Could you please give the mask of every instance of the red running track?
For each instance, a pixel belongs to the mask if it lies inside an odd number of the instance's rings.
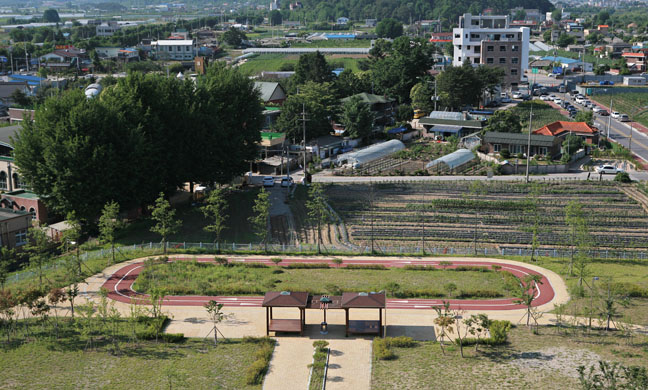
[[[149,303],[149,296],[132,290],[132,286],[138,275],[143,269],[143,262],[128,265],[123,267],[109,277],[102,287],[108,289],[108,297],[119,302],[132,303]],[[452,268],[459,266],[488,266],[496,265],[520,278],[530,274],[542,275],[542,282],[539,286],[533,306],[539,306],[550,302],[554,297],[555,293],[548,279],[542,274],[522,266],[496,262],[483,262],[456,260],[452,260],[452,264],[445,267]],[[263,300],[261,296],[168,296],[163,300],[163,305],[174,306],[202,306],[212,299],[227,306],[250,307],[260,307]],[[508,310],[521,309],[526,307],[515,302],[515,298],[504,298],[500,299],[468,300],[446,300],[452,309],[463,310]],[[412,261],[387,259],[345,259],[341,267],[350,264],[381,264],[387,267],[403,267],[407,265],[426,265],[440,268],[440,260],[416,260]],[[429,309],[433,307],[442,305],[444,300],[438,299],[387,299],[387,309]],[[308,258],[298,259],[291,258],[282,260],[281,265],[296,263],[327,263],[334,265],[331,260],[315,259]],[[268,265],[274,265],[270,259],[246,259],[236,258],[229,261],[235,263],[260,263]],[[195,260],[192,258],[172,257],[169,261]],[[195,258],[199,262],[214,262],[213,258]]]

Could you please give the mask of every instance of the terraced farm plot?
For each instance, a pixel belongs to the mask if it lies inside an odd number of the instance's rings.
[[[534,185],[523,183],[505,182],[451,181],[423,183],[394,183],[354,185],[332,185],[327,188],[328,200],[345,222],[352,243],[368,247],[371,241],[380,246],[417,247],[424,242],[427,247],[437,246],[472,247],[477,241],[480,247],[495,246],[531,247],[535,229],[539,248],[569,248],[570,238],[565,220],[565,207],[572,201],[580,203],[586,218],[592,248],[607,249],[643,250],[648,248],[648,215],[639,203],[627,196],[612,182],[545,182]]]

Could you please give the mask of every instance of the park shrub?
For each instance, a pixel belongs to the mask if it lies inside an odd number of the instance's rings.
[[[380,264],[347,264],[345,268],[350,269],[380,270],[385,270],[387,269],[384,265]]]
[[[395,337],[387,338],[385,339],[389,347],[406,348],[410,348],[416,346],[416,342],[411,337],[401,336],[397,336],[399,337]]]
[[[395,292],[395,297],[400,298],[435,298],[444,297],[445,295],[444,293],[437,290],[431,289],[427,289],[421,288],[423,289],[409,290],[403,290]]]
[[[432,271],[436,269],[434,266],[418,265],[406,265],[402,268],[405,270],[418,271]]]
[[[623,295],[634,298],[648,298],[648,289],[635,284],[624,282],[618,282],[612,284],[611,288],[615,293],[619,295]]]
[[[627,172],[620,172],[616,174],[614,178],[614,181],[624,183],[630,183],[633,181],[632,180]]]
[[[236,264],[236,266],[242,266],[248,268],[269,268],[269,266],[265,264],[259,263],[253,262],[255,263],[248,263]]]
[[[376,338],[373,341],[373,349],[374,357],[379,360],[391,360],[396,358],[396,356],[392,350],[390,349],[386,339]]]
[[[504,296],[497,291],[493,290],[483,289],[476,289],[478,290],[461,291],[458,297],[462,299],[467,298],[498,298]]]
[[[161,336],[162,340],[168,343],[177,343],[182,342],[186,339],[183,333],[163,333]]]
[[[453,269],[450,270],[452,270],[460,272],[470,271],[483,272],[492,272],[492,271],[489,267],[485,266],[470,266],[460,265],[462,266],[458,266]]]
[[[323,269],[330,268],[329,264],[327,263],[293,263],[283,266],[284,267],[290,269]]]
[[[489,328],[490,340],[484,344],[494,345],[498,345],[506,343],[508,339],[508,333],[510,330],[512,325],[510,321],[502,320],[493,320]]]
[[[256,360],[246,369],[245,378],[246,383],[250,385],[260,385],[267,371],[269,363],[273,353],[275,342],[274,340],[267,337],[243,337],[243,343],[251,343],[258,344],[259,348],[254,355]]]

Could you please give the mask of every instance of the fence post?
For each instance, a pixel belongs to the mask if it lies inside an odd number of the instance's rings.
[[[202,248],[202,242],[199,243],[199,248]]]
[[[186,242],[183,242],[183,249],[186,249]]]

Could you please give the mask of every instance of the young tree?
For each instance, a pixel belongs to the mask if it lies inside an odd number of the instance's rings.
[[[316,224],[317,228],[317,253],[320,254],[321,236],[321,226],[329,221],[329,211],[324,192],[321,184],[315,182],[309,189],[309,198],[306,203],[306,207],[308,211],[308,215],[311,222]]]
[[[9,272],[10,268],[14,262],[15,250],[7,247],[2,247],[0,250],[0,290],[4,290],[5,284],[8,277]]]
[[[437,313],[437,318],[434,319],[434,324],[438,326],[441,330],[441,334],[439,336],[439,343],[443,354],[445,355],[444,343],[444,339],[454,332],[453,326],[455,323],[455,319],[450,313],[449,308],[449,304],[446,302],[444,302],[444,310],[442,311],[441,307],[435,306],[434,308]]]
[[[575,257],[579,257],[580,269],[581,273],[584,273],[588,257],[587,251],[589,246],[590,238],[586,220],[582,209],[582,205],[576,201],[570,201],[565,210],[565,221],[570,231],[568,231],[571,249],[570,261],[568,271],[570,276],[574,276],[574,267]],[[578,283],[582,285],[582,278]],[[586,275],[582,274],[581,277]]]
[[[476,338],[475,347],[475,352],[478,352],[478,347],[480,342],[480,338],[487,332],[492,322],[486,314],[473,315],[463,321],[469,333]]]
[[[527,317],[526,324],[528,328],[530,325],[530,321],[532,318],[535,320],[532,310],[533,301],[537,298],[536,295],[539,289],[538,285],[542,284],[542,276],[537,274],[530,274],[525,276],[523,280],[519,281],[520,290],[516,300],[516,302],[522,304],[526,307],[527,311],[524,317]]]
[[[66,221],[69,228],[63,232],[61,240],[61,248],[67,252],[71,246],[75,246],[75,263],[77,267],[78,275],[82,275],[82,263],[80,255],[80,242],[82,231],[81,223],[74,211],[67,212]]]
[[[51,243],[44,230],[39,227],[32,227],[28,229],[28,238],[29,242],[26,246],[26,250],[29,255],[29,266],[37,268],[39,280],[39,290],[43,290],[43,266],[50,259],[49,251]]]
[[[225,197],[225,191],[219,187],[211,191],[205,201],[205,205],[201,209],[204,216],[211,222],[203,228],[208,232],[214,233],[214,243],[217,244],[220,252],[220,240],[222,231],[226,228],[226,222],[228,218],[228,214],[226,212],[228,206]]]
[[[115,238],[116,232],[124,226],[124,222],[119,217],[119,211],[120,207],[118,203],[114,201],[112,201],[105,204],[101,215],[99,219],[99,223],[100,241],[111,243],[111,264],[115,264]]]
[[[352,138],[368,138],[371,134],[374,116],[367,104],[362,101],[360,97],[354,96],[344,102],[340,118],[340,122],[345,126],[345,132]]]
[[[214,342],[216,346],[218,342],[218,338],[217,336],[220,331],[218,330],[217,325],[225,319],[226,315],[222,312],[223,304],[219,303],[214,300],[210,300],[207,304],[204,305],[205,309],[206,309],[211,320],[213,325],[212,331],[214,336]]]
[[[269,219],[270,204],[269,197],[269,193],[262,188],[255,200],[253,208],[252,208],[254,215],[249,218],[249,222],[251,223],[257,237],[264,243],[265,251],[267,252],[268,245]]]
[[[56,339],[60,338],[59,337],[59,325],[57,307],[56,305],[66,300],[66,298],[64,290],[60,288],[52,288],[48,295],[48,299],[51,306],[54,311],[54,322]]]
[[[155,223],[150,230],[155,233],[159,234],[162,238],[163,252],[165,255],[167,252],[167,240],[170,235],[177,233],[182,224],[181,220],[176,219],[176,211],[171,206],[168,200],[166,200],[163,193],[161,192],[155,202],[155,205],[149,206],[149,210],[151,211],[151,217]]]

